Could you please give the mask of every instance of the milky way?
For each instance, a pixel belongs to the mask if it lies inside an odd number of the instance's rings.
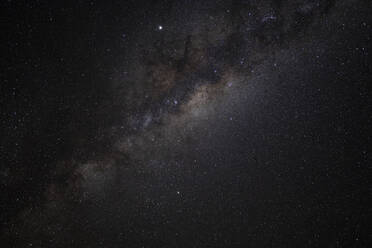
[[[368,107],[372,101],[366,89],[371,67],[368,60],[371,34],[370,3],[363,1],[156,1],[118,3],[110,5],[92,1],[69,6],[46,6],[39,4],[17,7],[28,14],[18,20],[12,15],[16,7],[9,3],[9,32],[13,25],[27,28],[21,35],[30,44],[25,53],[36,66],[25,69],[17,59],[8,69],[10,73],[24,70],[23,76],[11,76],[19,81],[4,98],[4,125],[13,130],[14,113],[18,112],[26,124],[7,134],[1,143],[5,164],[1,170],[2,185],[4,189],[1,239],[6,247],[329,247],[365,247],[371,239],[367,226],[371,216],[365,199],[370,193],[367,171],[371,161],[367,151],[367,127],[371,120]],[[36,84],[25,86],[29,77]],[[30,102],[22,103],[20,96]]]

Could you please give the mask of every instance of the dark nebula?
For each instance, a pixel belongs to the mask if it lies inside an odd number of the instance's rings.
[[[368,85],[371,81],[372,17],[371,1],[353,0],[252,1],[232,0],[70,1],[9,1],[2,2],[1,82],[0,177],[0,247],[278,247],[369,247],[372,243],[371,183],[370,128],[372,124],[372,100]]]

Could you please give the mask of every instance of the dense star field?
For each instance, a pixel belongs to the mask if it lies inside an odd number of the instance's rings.
[[[369,90],[372,79],[372,2],[359,0],[299,0],[293,1],[219,0],[35,1],[10,1],[1,2],[1,14],[0,135],[0,247],[107,247],[369,247],[372,243],[371,178],[370,128],[372,124],[372,98]]]

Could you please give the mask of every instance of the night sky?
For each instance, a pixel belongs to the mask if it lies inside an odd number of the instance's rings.
[[[297,0],[293,1],[245,0],[213,0],[41,1],[3,0],[1,4],[0,143],[0,247],[90,247],[202,247],[372,247],[372,204],[370,132],[372,125],[372,97],[369,88],[372,81],[372,2],[364,0]]]

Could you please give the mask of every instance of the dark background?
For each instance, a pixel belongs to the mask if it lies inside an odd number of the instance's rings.
[[[371,160],[369,148],[371,119],[370,73],[371,27],[370,3],[366,1],[223,1],[78,1],[4,1],[1,5],[1,107],[0,151],[1,223],[0,247],[331,247],[368,247],[372,239],[370,230]],[[191,130],[183,116],[202,106],[185,107],[197,93],[200,86],[210,89],[205,103],[208,117]],[[223,98],[224,76],[231,72],[242,88]],[[138,142],[133,148],[117,148],[128,136]],[[156,137],[156,142],[148,143],[151,135]],[[201,53],[205,57],[201,63],[197,59]],[[96,163],[101,164],[98,168],[89,166]]]

